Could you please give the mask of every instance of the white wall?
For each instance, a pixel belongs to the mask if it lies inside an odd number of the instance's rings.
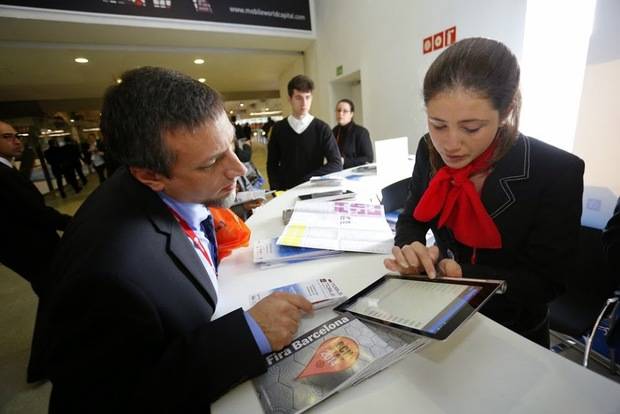
[[[330,95],[330,82],[336,79],[336,66],[343,65],[343,76],[359,70],[360,74],[363,105],[364,124],[369,130],[374,140],[408,135],[410,152],[414,152],[418,140],[426,131],[425,120],[421,89],[424,73],[439,51],[422,55],[422,39],[452,26],[457,26],[457,39],[474,36],[483,36],[497,39],[508,45],[519,58],[521,56],[526,0],[499,0],[495,1],[473,0],[465,2],[457,0],[444,0],[439,3],[420,0],[392,0],[388,2],[365,0],[315,0],[316,44],[306,54],[306,66],[315,69],[307,72],[315,81],[317,85],[312,113],[332,125],[336,122],[333,110],[335,103]]]
[[[612,189],[616,194],[620,195],[620,45],[620,27],[618,23],[620,16],[620,3],[616,0],[598,0],[596,13],[584,81],[575,139],[574,152],[586,162],[584,181],[586,185],[604,186]]]
[[[529,0],[526,13],[524,42],[521,63],[521,91],[523,99],[519,129],[524,134],[542,139],[551,144],[567,151],[573,151],[574,140],[589,44],[596,7],[596,0],[582,0],[575,2],[567,2],[563,0]],[[550,33],[559,40],[550,43]],[[562,122],[549,122],[562,119]]]
[[[364,110],[362,96],[361,83],[356,83],[352,84],[351,91],[351,96],[348,98],[354,103],[355,107],[354,118],[355,116],[355,122],[359,123],[363,125],[364,123]]]

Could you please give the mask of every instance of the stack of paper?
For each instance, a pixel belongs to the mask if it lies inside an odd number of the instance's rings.
[[[267,239],[255,241],[253,248],[254,263],[259,263],[263,267],[269,267],[289,263],[309,260],[341,254],[343,252],[337,251],[313,248],[297,247],[280,245],[276,244],[277,238]]]
[[[297,203],[289,222],[276,242],[281,245],[327,249],[332,250],[389,254],[393,245],[393,234],[385,218],[383,206],[379,204],[372,204],[349,201],[335,201],[333,202]]]

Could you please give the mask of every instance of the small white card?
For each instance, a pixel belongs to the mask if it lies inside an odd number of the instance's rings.
[[[234,204],[242,204],[249,201],[261,199],[265,200],[267,195],[272,193],[272,191],[267,192],[266,190],[261,189],[257,190],[253,190],[249,191],[237,192]]]

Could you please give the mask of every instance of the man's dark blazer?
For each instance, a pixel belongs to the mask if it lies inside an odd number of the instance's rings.
[[[351,168],[357,166],[373,162],[374,158],[373,149],[368,130],[352,121],[344,126],[337,125],[333,129],[333,133],[336,138],[341,155],[344,158],[343,169]]]
[[[208,413],[210,403],[235,385],[265,371],[266,365],[240,308],[211,322],[216,303],[216,295],[207,273],[189,240],[157,194],[139,182],[123,167],[95,191],[80,208],[64,235],[53,267],[57,282],[51,301],[49,323],[50,350],[48,361],[53,387],[49,413],[84,412],[118,413],[127,412]]]
[[[3,235],[0,239],[0,262],[4,264],[29,281],[37,295],[43,296],[48,292],[50,282],[49,267],[55,250],[60,240],[56,230],[64,230],[72,217],[60,213],[56,210],[46,206],[42,195],[33,183],[16,170],[0,162],[0,218]]]
[[[509,290],[505,295],[497,295],[483,309],[483,313],[507,327],[541,344],[535,333],[546,319],[548,303],[563,291],[565,278],[574,268],[582,205],[584,163],[578,157],[535,139],[521,135],[505,156],[495,164],[481,191],[481,200],[498,228],[502,239],[502,249],[478,249],[476,264],[471,264],[472,249],[457,242],[447,228],[437,229],[437,218],[426,224],[415,220],[412,215],[430,180],[430,166],[427,142],[430,138],[427,134],[419,143],[407,201],[397,223],[395,242],[399,247],[417,240],[424,243],[427,230],[431,228],[444,258],[449,250],[462,267],[464,276],[505,279]]]

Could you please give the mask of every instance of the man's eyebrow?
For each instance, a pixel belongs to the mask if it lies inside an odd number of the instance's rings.
[[[209,159],[216,159],[220,157],[226,153],[229,149],[230,148],[226,148],[212,155]]]

